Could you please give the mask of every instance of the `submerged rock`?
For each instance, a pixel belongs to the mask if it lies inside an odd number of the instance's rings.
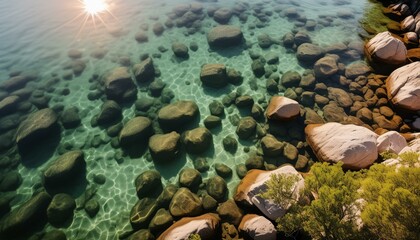
[[[67,152],[60,156],[47,168],[43,174],[45,187],[48,189],[52,188],[52,189],[65,187],[69,183],[78,181],[85,172],[85,167],[86,163],[84,159],[84,153],[78,149],[73,151]]]
[[[219,205],[218,209],[217,207],[217,212],[221,218],[222,222],[227,222],[237,226],[239,225],[241,221],[243,216],[243,212],[236,204],[234,200],[230,199],[225,202]]]
[[[112,100],[108,100],[102,105],[101,110],[101,111],[97,117],[96,120],[99,125],[109,125],[117,122],[121,120],[122,116],[122,110],[118,103]]]
[[[37,142],[49,135],[50,135],[57,126],[57,115],[51,108],[46,108],[30,114],[19,126],[17,130],[16,137],[16,142],[18,146],[21,150],[28,147],[36,145],[36,141]]]
[[[44,192],[40,192],[34,196],[17,208],[13,210],[10,214],[2,220],[2,224],[0,232],[0,236],[4,236],[6,240],[7,239],[15,239],[16,237],[31,233],[33,231],[38,227],[42,227],[46,223],[47,217],[47,208],[51,201],[51,197],[48,193]]]
[[[221,24],[225,24],[229,22],[229,21],[232,16],[232,11],[230,9],[226,8],[219,8],[219,9],[215,11],[213,15],[213,19],[217,22]]]
[[[150,231],[154,232],[155,233],[166,230],[168,228],[172,225],[174,221],[172,216],[169,211],[163,208],[162,208],[158,210],[153,218],[150,222],[149,227]]]
[[[216,27],[215,27],[210,30],[207,35],[207,40],[211,48],[212,47],[216,47],[225,48],[230,47],[237,46],[241,44],[243,40],[243,35],[240,28],[235,26],[229,25],[221,25]]]
[[[212,197],[219,202],[223,202],[225,200],[227,192],[228,191],[226,182],[222,177],[218,176],[211,177],[213,178],[208,179],[206,187],[207,193]]]
[[[149,142],[149,150],[153,160],[160,162],[171,162],[177,156],[179,149],[179,142],[180,136],[177,132],[173,131],[172,132],[165,134],[157,134],[150,137]]]
[[[137,88],[132,79],[128,67],[119,67],[114,69],[108,73],[104,76],[103,80],[105,87],[105,93],[108,99],[118,101],[116,102],[121,102],[129,100],[136,98],[137,92]]]
[[[130,222],[133,228],[133,229],[137,230],[141,228],[147,228],[153,217],[157,211],[158,210],[158,206],[156,200],[157,199],[146,197],[145,198],[141,198],[133,207],[130,213]]]
[[[158,119],[160,126],[166,129],[178,129],[184,125],[193,121],[199,114],[199,110],[197,104],[192,101],[188,101],[182,100],[177,102],[170,104],[162,108],[158,113]]]
[[[18,105],[21,100],[19,96],[18,96],[13,95],[9,96],[0,101],[0,116],[3,116],[12,113],[17,110]]]
[[[217,214],[208,213],[203,215],[195,217],[185,217],[180,220],[176,222],[159,236],[158,240],[181,239],[187,239],[193,234],[197,234],[201,237],[199,238],[205,240],[215,239],[219,239],[218,232],[220,219]]]
[[[310,43],[304,43],[300,45],[297,50],[297,59],[302,62],[310,64],[316,63],[315,62],[322,57],[323,53],[322,49],[318,46]]]
[[[65,109],[61,115],[61,122],[64,128],[68,129],[77,127],[78,126],[81,124],[81,119],[79,113],[79,109],[76,107],[70,107],[66,109]]]
[[[414,62],[407,65],[399,68],[392,72],[390,76],[386,79],[386,86],[388,95],[388,99],[396,106],[400,108],[412,111],[420,111],[420,62]]]
[[[256,132],[257,123],[256,122],[253,118],[248,116],[241,119],[238,124],[236,131],[236,133],[240,139],[248,139],[255,136]]]
[[[201,214],[203,210],[201,201],[199,197],[195,194],[191,192],[188,188],[180,188],[175,194],[173,197],[171,202],[169,208],[170,213],[175,217],[197,216],[197,215]]]
[[[140,63],[133,66],[133,72],[135,77],[137,81],[142,83],[151,81],[154,79],[155,75],[155,69],[154,67],[152,58],[148,57],[150,58],[148,58],[144,60]]]
[[[183,138],[183,142],[186,148],[186,152],[192,153],[199,154],[204,152],[211,147],[212,143],[212,135],[210,131],[206,128],[202,127],[200,127],[188,131],[184,133]]]
[[[159,172],[155,170],[146,170],[138,176],[135,180],[135,185],[137,194],[139,198],[148,197],[155,195],[156,191],[162,190],[161,176]]]
[[[188,52],[188,48],[185,44],[178,42],[174,43],[173,43],[171,48],[174,53],[175,56],[181,58],[188,58],[189,56]]]
[[[210,87],[217,88],[221,88],[225,86],[229,83],[225,65],[223,64],[204,64],[201,69],[200,75],[200,79],[203,84],[204,85]]]
[[[74,199],[69,195],[68,194],[60,193],[61,194],[56,194],[53,198],[47,210],[48,221],[54,226],[60,226],[65,223],[73,217],[73,211],[74,211],[76,207],[76,203]]]
[[[135,144],[139,144],[143,142],[147,142],[149,137],[153,134],[153,131],[152,122],[149,118],[140,116],[132,119],[125,124],[119,135],[119,141],[121,146],[126,146]]]
[[[320,161],[333,162],[343,162],[343,167],[356,170],[368,167],[375,162],[378,157],[377,142],[377,136],[375,133],[364,127],[353,125],[354,124],[345,125],[337,123],[328,123],[324,124],[313,124],[309,125],[305,128],[305,132],[307,141]]]

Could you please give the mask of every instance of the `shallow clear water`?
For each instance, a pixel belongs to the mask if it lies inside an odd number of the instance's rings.
[[[62,76],[70,71],[66,68],[71,60],[66,53],[71,49],[81,50],[87,66],[83,73],[69,81],[61,79],[54,87],[54,91],[48,94],[51,98],[49,106],[61,104],[66,107],[77,106],[81,111],[82,125],[75,129],[63,131],[60,144],[70,143],[77,149],[83,149],[87,166],[87,180],[91,183],[94,174],[104,174],[107,179],[106,183],[99,187],[95,197],[101,205],[101,209],[96,217],[91,220],[84,211],[76,211],[71,225],[63,230],[69,239],[117,239],[119,233],[130,229],[129,212],[137,200],[133,181],[143,170],[155,168],[154,164],[143,157],[125,157],[123,163],[117,163],[114,159],[114,155],[122,150],[113,149],[109,143],[93,148],[85,145],[96,136],[106,139],[106,131],[97,127],[91,127],[90,121],[100,110],[101,100],[89,101],[87,97],[90,85],[89,80],[94,74],[101,75],[119,65],[120,57],[128,57],[132,63],[138,63],[142,54],[159,54],[158,46],[163,46],[169,50],[154,58],[154,62],[161,72],[160,78],[175,95],[175,100],[194,100],[200,108],[201,122],[210,114],[208,107],[209,103],[216,99],[221,100],[225,94],[238,89],[244,94],[250,95],[256,100],[267,101],[270,97],[266,92],[265,81],[256,79],[258,90],[251,90],[249,83],[255,78],[250,67],[252,62],[248,51],[254,51],[264,55],[271,51],[279,55],[278,72],[293,70],[303,73],[304,68],[298,64],[294,51],[289,51],[280,44],[265,50],[260,48],[257,43],[257,37],[265,33],[276,39],[295,29],[295,23],[273,9],[295,8],[309,19],[318,20],[320,15],[331,15],[333,20],[328,27],[318,25],[314,31],[308,31],[313,42],[322,46],[327,46],[337,43],[361,42],[358,36],[358,22],[367,4],[366,0],[344,1],[349,3],[339,6],[335,0],[297,1],[280,0],[276,1],[252,1],[251,6],[262,3],[257,7],[273,11],[270,21],[264,28],[255,28],[256,18],[250,13],[246,23],[241,23],[235,15],[228,24],[240,26],[248,43],[252,46],[240,52],[227,50],[223,53],[210,51],[207,43],[206,32],[212,27],[218,25],[212,18],[206,17],[202,22],[202,31],[186,36],[186,28],[165,29],[163,36],[155,36],[152,31],[153,24],[159,21],[163,23],[174,6],[192,1],[173,0],[169,1],[131,0],[112,0],[109,14],[102,14],[102,21],[96,18],[95,23],[90,19],[83,23],[85,16],[82,5],[78,0],[68,1],[38,0],[0,1],[0,81],[7,80],[10,72],[36,70],[42,80],[32,85],[35,89],[53,76]],[[241,72],[245,82],[239,88],[231,85],[221,90],[204,90],[199,81],[200,66],[206,63],[222,63]],[[251,150],[257,150],[252,142],[240,142],[239,148],[236,154],[232,155],[223,150],[222,141],[226,135],[235,135],[235,128],[227,117],[222,120],[223,130],[213,133],[214,151],[207,154],[210,167],[216,162],[222,162],[234,169],[236,164],[244,162],[249,155],[243,151],[244,146],[250,146]],[[17,191],[17,197],[12,203],[15,207],[29,198],[33,192],[34,186],[41,182],[41,171],[60,154],[56,151],[51,157],[35,168],[19,165],[18,169],[24,181]],[[164,184],[176,183],[179,170],[186,166],[193,167],[191,156],[185,155],[175,163],[167,167],[157,167],[163,177]],[[176,59],[170,49],[172,43],[178,41],[188,45],[194,41],[200,48],[195,52],[190,51],[190,60],[182,61]],[[138,43],[133,37],[144,23],[148,25],[148,43]],[[214,5],[228,7],[235,7],[235,1],[224,0],[218,3],[200,3],[206,8]],[[135,116],[134,105],[123,108],[124,122]],[[234,173],[231,179],[227,179],[230,195],[240,179]],[[90,55],[99,49],[105,50],[105,56],[99,60]],[[353,17],[344,19],[335,16],[341,11],[352,13]],[[209,171],[202,175],[204,179],[216,175],[212,166]],[[231,106],[226,110],[232,114],[239,113],[236,107]],[[70,93],[65,96],[61,94],[64,88],[70,89]],[[147,92],[139,91],[138,98],[147,96]],[[54,229],[48,224],[45,229]]]

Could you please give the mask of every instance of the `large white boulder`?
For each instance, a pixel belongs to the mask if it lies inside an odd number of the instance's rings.
[[[200,235],[200,238],[204,240],[210,240],[217,239],[217,230],[219,226],[220,219],[217,214],[208,213],[203,215],[195,217],[185,217],[176,222],[166,230],[159,236],[158,240],[188,240],[191,234],[196,234]]]
[[[420,110],[420,62],[414,62],[399,68],[393,71],[386,81],[386,86],[388,95],[388,99],[395,105],[402,108],[409,110],[416,111]]]
[[[284,165],[275,170],[271,171],[258,170],[254,169],[248,172],[238,185],[236,193],[234,197],[235,201],[244,203],[244,204],[256,206],[265,216],[272,220],[276,220],[276,219],[285,215],[291,204],[285,206],[281,206],[277,204],[270,200],[262,198],[259,194],[267,189],[266,183],[270,178],[272,174],[276,174],[295,175],[298,177],[298,181],[293,185],[293,189],[291,189],[293,193],[293,198],[298,202],[300,198],[300,192],[304,187],[304,180],[302,176],[297,172],[293,166],[289,165]]]
[[[378,34],[374,37],[365,45],[365,49],[368,57],[371,61],[380,63],[384,63],[394,65],[399,65],[405,63],[406,60],[407,50],[403,42],[400,40],[392,36],[390,32],[383,32]]]
[[[407,146],[407,143],[405,139],[402,135],[395,131],[388,131],[378,137],[377,142],[378,151],[379,153],[383,152],[388,151],[398,154],[401,150]]]
[[[369,166],[374,163],[378,156],[377,143],[377,134],[366,128],[351,124],[345,125],[338,123],[331,122],[324,124],[310,124],[305,129],[306,138],[308,143],[320,161],[331,162],[335,163],[339,162],[343,162],[343,167],[356,170],[368,167]]]
[[[276,230],[275,226],[266,218],[262,216],[259,216],[255,214],[248,214],[243,217],[241,222],[239,226],[239,231],[249,236],[251,239],[256,240],[276,240],[277,231]]]
[[[268,119],[284,120],[288,120],[294,118],[299,115],[300,111],[300,106],[298,102],[289,98],[281,96],[273,96],[271,99],[269,104],[267,108],[266,115]]]

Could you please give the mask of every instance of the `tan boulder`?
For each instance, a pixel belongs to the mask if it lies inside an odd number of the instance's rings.
[[[377,145],[377,134],[366,128],[352,124],[344,125],[343,124],[330,122],[325,124],[314,124],[308,125],[305,129],[306,138],[308,143],[320,161],[331,162],[336,163],[341,161],[346,169],[356,169],[354,170],[365,168],[374,163],[378,156]]]
[[[268,119],[284,120],[288,120],[294,118],[299,115],[300,111],[300,106],[298,102],[289,98],[281,96],[273,96],[271,99],[269,104],[267,108],[266,115]]]
[[[386,86],[388,94],[388,99],[395,105],[401,108],[408,110],[416,111],[420,110],[420,62],[414,62],[399,68],[392,72],[390,76],[386,79]]]

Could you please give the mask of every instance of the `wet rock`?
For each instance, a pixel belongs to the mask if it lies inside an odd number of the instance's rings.
[[[291,99],[281,96],[273,96],[270,100],[270,102],[267,108],[266,115],[268,119],[279,120],[289,120],[296,117],[300,114],[300,107],[299,103]]]
[[[195,217],[185,217],[175,223],[159,236],[158,240],[173,239],[188,239],[192,234],[196,234],[200,236],[200,239],[217,239],[220,219],[216,214],[208,213],[203,215]]]
[[[198,170],[191,168],[185,168],[180,172],[179,177],[179,183],[181,187],[185,187],[193,191],[196,191],[201,183],[202,183],[202,178],[200,173]]]
[[[148,57],[150,58],[147,58],[138,64],[137,64],[133,66],[133,72],[135,77],[137,81],[141,83],[148,82],[153,80],[155,76],[155,69],[154,67],[152,58]]]
[[[153,234],[147,229],[141,229],[131,235],[129,239],[130,240],[155,240],[155,238]]]
[[[61,115],[61,122],[64,128],[68,129],[77,127],[78,126],[81,124],[81,119],[79,113],[79,111],[77,107],[70,107],[66,109],[65,109]]]
[[[350,79],[355,79],[360,76],[367,76],[372,70],[365,62],[357,61],[347,66],[345,70],[345,76]]]
[[[250,237],[252,239],[277,240],[277,231],[274,225],[269,220],[262,216],[259,216],[255,214],[246,214],[242,219],[240,223],[238,228],[241,233],[245,235]]]
[[[245,176],[247,172],[248,171],[246,166],[244,166],[246,165],[242,163],[237,165],[236,166],[236,173],[241,180],[244,176],[245,178]]]
[[[74,60],[71,64],[72,72],[73,70],[74,75],[78,76],[82,74],[86,67],[86,63],[82,60]]]
[[[159,196],[156,201],[159,206],[164,208],[168,208],[171,201],[173,197],[178,190],[179,189],[178,186],[177,186],[173,184],[167,184]]]
[[[247,170],[256,169],[264,169],[264,159],[260,156],[256,155],[252,155],[246,160],[245,165]]]
[[[222,230],[222,239],[229,239],[227,240],[235,239],[239,239],[239,234],[237,230],[234,225],[230,224],[226,222],[221,224],[223,225],[221,226]]]
[[[161,162],[169,161],[169,162],[175,159],[178,153],[179,149],[179,142],[180,136],[177,132],[173,131],[172,132],[165,134],[157,134],[150,137],[149,142],[149,150],[153,159],[156,161]]]
[[[146,170],[138,176],[135,180],[135,185],[137,194],[139,198],[148,197],[153,196],[157,191],[161,191],[162,189],[161,176],[159,172],[155,170]]]
[[[203,84],[204,85],[210,87],[217,88],[221,88],[227,85],[228,83],[226,68],[224,64],[206,64],[202,66],[200,74],[200,79]]]
[[[215,169],[217,174],[222,177],[225,178],[227,178],[231,176],[232,174],[232,169],[227,166],[226,164],[220,163],[216,163],[214,166]]]
[[[235,105],[239,108],[250,108],[254,105],[254,101],[252,97],[248,95],[245,95],[237,97],[235,101]]]
[[[294,71],[288,71],[284,73],[281,78],[281,84],[285,87],[294,87],[299,86],[300,80],[301,80],[301,76],[298,72]]]
[[[335,104],[329,104],[325,106],[324,105],[323,111],[325,120],[328,122],[341,122],[348,116],[344,110],[344,109],[340,107]]]
[[[222,116],[224,113],[224,108],[223,104],[219,101],[213,100],[215,101],[212,101],[209,105],[209,109],[211,114],[217,116]]]
[[[222,143],[225,150],[233,154],[234,153],[236,152],[238,146],[238,142],[237,141],[234,137],[230,136],[226,136],[223,140]]]
[[[349,107],[353,105],[353,101],[351,97],[345,90],[338,88],[329,87],[328,90],[328,98],[336,102],[339,106],[344,108]]]
[[[189,56],[188,52],[188,48],[185,44],[178,42],[174,42],[176,43],[173,43],[171,48],[174,53],[175,56],[181,58],[188,58]]]
[[[303,155],[298,155],[298,158],[294,167],[295,167],[296,170],[301,171],[305,169],[308,164],[309,161],[307,157]]]
[[[150,222],[149,227],[150,231],[156,233],[163,231],[168,228],[172,225],[174,221],[172,215],[166,209],[162,208],[158,210],[155,215]]]
[[[231,68],[227,70],[227,72],[228,82],[234,85],[241,85],[243,81],[243,78],[240,72],[234,69]]]
[[[400,108],[412,111],[416,111],[420,110],[420,88],[419,84],[420,79],[420,75],[419,71],[420,67],[420,62],[414,62],[399,68],[391,73],[391,75],[387,78],[386,82],[386,86],[388,94],[388,99],[396,106]]]
[[[376,144],[377,140],[377,135],[373,132],[366,128],[358,126],[352,124],[348,125],[344,125],[337,123],[327,123],[322,125],[308,125],[305,129],[306,138],[309,144],[320,161],[335,162],[343,161],[343,167],[350,169],[354,169],[358,170],[369,166],[377,159],[378,155]]]
[[[68,187],[66,185],[81,179],[81,176],[85,175],[86,168],[85,170],[86,163],[84,157],[84,153],[79,150],[75,150],[67,152],[60,156],[50,165],[47,168],[43,174],[44,184],[47,189],[52,189]]]
[[[194,168],[198,170],[198,171],[203,173],[209,170],[210,167],[206,159],[201,157],[200,157],[196,159],[195,159],[193,163],[194,164]]]
[[[175,217],[197,216],[197,215],[201,214],[203,210],[202,208],[202,204],[200,199],[196,194],[192,193],[189,189],[185,188],[180,188],[175,194],[171,201],[169,208],[170,213]]]
[[[53,198],[47,209],[47,213],[48,221],[54,226],[60,226],[73,218],[73,211],[74,211],[76,207],[76,203],[74,199],[69,195],[68,194],[60,193],[61,194],[56,194]]]
[[[236,130],[236,133],[240,139],[248,139],[256,135],[256,128],[257,124],[255,120],[251,117],[245,117],[240,120]]]
[[[166,129],[176,129],[188,123],[190,123],[199,115],[199,111],[198,107],[196,103],[192,101],[184,101],[182,100],[168,105],[160,109],[158,113],[158,119],[160,126]]]
[[[38,227],[42,226],[46,223],[47,217],[47,208],[51,201],[50,195],[45,192],[39,192],[27,201],[20,206],[14,210],[2,220],[2,224],[1,233],[7,239],[13,239],[24,234],[27,234],[34,231]],[[25,231],[21,232],[23,228]]]
[[[20,150],[23,150],[30,146],[36,145],[36,142],[52,134],[57,126],[57,115],[51,108],[46,108],[30,114],[19,126],[17,130],[16,137],[16,142]]]
[[[310,43],[304,43],[300,45],[297,50],[297,59],[302,62],[310,64],[316,63],[315,62],[322,57],[323,53],[322,49],[318,46]]]
[[[337,62],[337,58],[330,55],[329,55],[322,58],[315,62],[314,67],[315,78],[319,79],[327,78],[337,73],[339,69],[338,70]]]
[[[212,211],[216,209],[218,205],[218,203],[214,198],[207,194],[206,193],[202,200],[203,204],[203,207],[205,211]]]
[[[257,104],[253,104],[252,108],[251,109],[251,115],[254,119],[258,119],[262,118],[264,114],[264,110]]]
[[[136,117],[128,121],[124,126],[119,135],[119,141],[121,146],[127,146],[129,145],[138,144],[142,142],[147,142],[148,139],[153,133],[152,121],[148,118],[139,116],[141,117]]]
[[[221,24],[225,24],[229,22],[229,21],[232,16],[232,11],[230,9],[226,8],[219,8],[218,10],[214,12],[213,17],[213,19],[217,22]]]
[[[122,110],[118,103],[112,100],[108,100],[102,105],[101,110],[101,111],[97,117],[96,120],[99,125],[109,125],[117,122],[121,120],[122,116]]]
[[[304,43],[311,43],[311,41],[310,37],[307,32],[301,31],[300,31],[296,33],[294,37],[294,44],[295,42],[296,46],[298,46],[302,45]]]
[[[272,135],[268,134],[261,139],[261,145],[263,152],[264,156],[271,157],[275,157],[280,156],[283,152],[284,147],[284,143],[283,143],[279,141]]]
[[[142,31],[138,32],[135,35],[135,40],[140,43],[143,43],[148,42],[148,38],[147,33],[146,33]]]
[[[284,146],[283,152],[283,156],[287,159],[291,161],[293,161],[297,159],[298,155],[298,149],[293,145],[289,143],[286,143]]]
[[[301,175],[297,172],[293,166],[289,165],[284,165],[279,168],[275,170],[271,171],[255,170],[248,171],[247,175],[242,179],[238,186],[235,194],[234,199],[237,203],[241,203],[245,205],[252,206],[256,206],[268,219],[274,220],[279,217],[283,216],[290,207],[290,205],[286,206],[281,206],[276,204],[269,200],[262,198],[259,194],[266,189],[266,182],[270,179],[272,174],[288,175],[291,174],[296,176],[298,180],[293,186],[293,193],[292,198],[298,201],[301,197],[299,191],[304,188],[304,181]]]
[[[283,43],[283,44],[286,48],[290,48],[293,47],[294,43],[294,35],[291,33],[287,33],[282,37]]]
[[[93,177],[93,181],[98,184],[102,185],[106,182],[106,178],[105,175],[101,174],[95,174]]]
[[[150,98],[143,98],[136,100],[135,105],[136,110],[140,111],[144,111],[145,112],[149,110],[153,105],[154,103],[154,99]]]
[[[220,25],[222,26],[217,26],[213,28],[208,32],[207,36],[207,40],[211,48],[212,47],[217,47],[224,48],[233,46],[237,46],[241,44],[243,40],[243,35],[240,28],[235,26],[229,25]]]
[[[129,72],[128,68],[124,67],[119,67],[114,69],[106,75],[105,75],[104,79],[105,89],[105,93],[108,99],[118,101],[116,102],[121,102],[130,100],[136,97],[137,93],[137,88],[133,81]]]
[[[207,193],[212,197],[219,202],[221,202],[225,200],[227,194],[228,188],[227,190],[227,185],[225,181],[222,177],[218,176],[215,176],[208,179],[206,187]]]
[[[237,226],[239,225],[241,221],[243,216],[243,212],[236,204],[234,200],[230,199],[225,202],[219,205],[218,209],[217,207],[217,212],[221,218],[222,222],[227,222]]]

